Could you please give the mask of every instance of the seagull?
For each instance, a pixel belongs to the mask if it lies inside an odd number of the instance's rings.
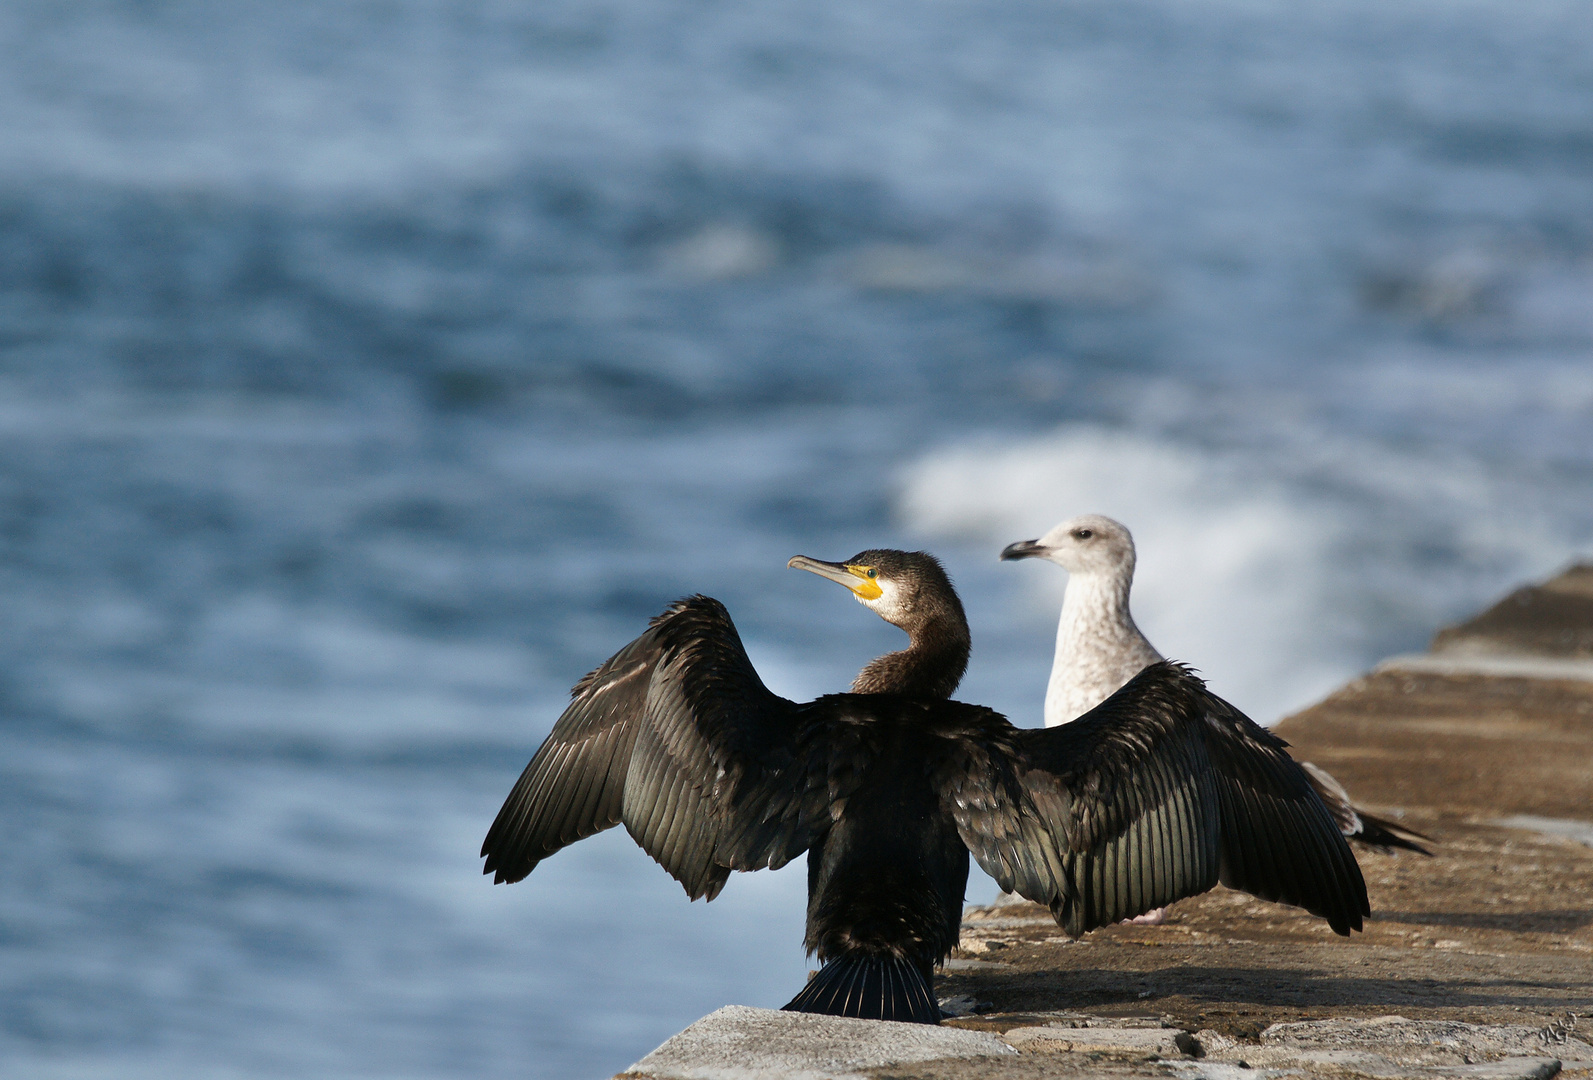
[[[1045,700],[1044,718],[1047,728],[1068,724],[1110,696],[1146,667],[1164,659],[1134,623],[1129,602],[1136,561],[1135,545],[1129,529],[1115,519],[1092,513],[1064,521],[1038,539],[1012,543],[1001,552],[1001,560],[1044,558],[1070,573],[1058,626],[1054,660]],[[1419,832],[1374,816],[1354,805],[1342,785],[1323,769],[1309,762],[1299,763],[1346,837],[1386,852],[1397,847],[1430,856],[1431,852],[1408,837],[1431,840]]]

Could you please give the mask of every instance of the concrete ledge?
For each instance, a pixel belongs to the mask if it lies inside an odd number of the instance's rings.
[[[1548,1045],[1541,1029],[1522,1025],[1483,1025],[1444,1020],[1412,1020],[1398,1015],[1363,1019],[1340,1019],[1272,1024],[1261,1035],[1262,1046],[1328,1047],[1332,1048],[1371,1047],[1391,1056],[1404,1056],[1417,1063],[1435,1055],[1479,1058],[1489,1056],[1542,1057]],[[1593,1052],[1593,1048],[1572,1037],[1558,1043],[1562,1050]]]
[[[1298,1054],[1284,1067],[1204,1061],[1172,1066],[1174,1074],[1186,1080],[1278,1080],[1282,1078],[1319,1077],[1341,1080],[1345,1078],[1363,1078],[1367,1080],[1549,1080],[1561,1072],[1561,1061],[1550,1058],[1514,1058],[1482,1063],[1447,1066],[1402,1067],[1374,1055],[1327,1051]]]
[[[1181,1070],[1184,1075],[1209,1080],[1227,1080],[1239,1070],[1252,1078],[1304,1071],[1308,1075],[1325,1073],[1386,1080],[1418,1080],[1441,1077],[1462,1080],[1547,1080],[1561,1071],[1563,1058],[1574,1058],[1591,1049],[1575,1039],[1565,1038],[1551,1045],[1540,1029],[1515,1025],[1481,1025],[1450,1021],[1411,1020],[1398,1015],[1365,1019],[1342,1019],[1274,1024],[1261,1033],[1259,1046],[1203,1031],[1196,1036],[1204,1057],[1196,1068]]]
[[[873,1071],[897,1065],[934,1060],[1008,1056],[1017,1053],[993,1034],[929,1025],[850,1019],[729,1005],[692,1024],[619,1075],[626,1078],[660,1080],[866,1080]]]
[[[1193,1035],[1147,1018],[1060,1017],[1048,1023],[1008,1028],[1000,1037],[986,1031],[857,1020],[729,1006],[697,1022],[621,1074],[620,1080],[865,1080],[913,1066],[909,1073],[930,1080],[1002,1080],[1045,1076],[1132,1080],[1172,1076],[1192,1080],[1279,1080],[1296,1077],[1353,1080],[1543,1080],[1593,1065],[1593,1047],[1574,1037],[1570,1028],[1556,1032],[1524,1025],[1491,1025],[1391,1016],[1277,1023],[1245,1041],[1205,1029]]]
[[[1014,1028],[1007,1031],[1004,1037],[1009,1044],[1025,1052],[1098,1054],[1144,1059],[1150,1058],[1177,1059],[1196,1050],[1195,1040],[1182,1030],[1157,1028],[1046,1025]]]

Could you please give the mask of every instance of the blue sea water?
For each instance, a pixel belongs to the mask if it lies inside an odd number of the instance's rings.
[[[835,559],[872,545],[924,546],[942,554],[969,603],[976,654],[960,695],[1037,724],[1064,575],[1045,565],[996,563],[999,548],[1082,511],[1123,517],[1141,543],[1136,613],[1153,640],[1267,723],[1522,580],[1593,552],[1593,25],[1579,3],[1171,0],[903,3],[84,3],[0,2],[0,538],[0,1069],[33,1077],[603,1077],[719,1004],[781,1005],[802,982],[802,868],[738,877],[712,905],[694,904],[618,830],[572,847],[515,887],[491,887],[474,857],[487,824],[575,682],[677,595],[703,590],[727,602],[771,687],[803,698],[837,688],[900,636],[821,580],[783,568],[792,553]]]

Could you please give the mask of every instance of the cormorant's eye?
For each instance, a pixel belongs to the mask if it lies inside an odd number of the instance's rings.
[[[867,575],[870,579],[877,577],[877,571],[873,568],[869,568],[867,571]]]
[[[1086,540],[1092,537],[1094,533],[1089,529],[1079,529],[1074,532],[1075,539]]]

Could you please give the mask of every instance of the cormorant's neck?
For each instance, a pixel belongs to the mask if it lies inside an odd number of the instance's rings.
[[[855,679],[850,689],[854,693],[891,693],[933,698],[950,698],[966,669],[971,649],[971,639],[965,618],[958,612],[956,617],[939,618],[912,628],[905,627],[911,640],[907,649],[882,655],[866,666]]]

